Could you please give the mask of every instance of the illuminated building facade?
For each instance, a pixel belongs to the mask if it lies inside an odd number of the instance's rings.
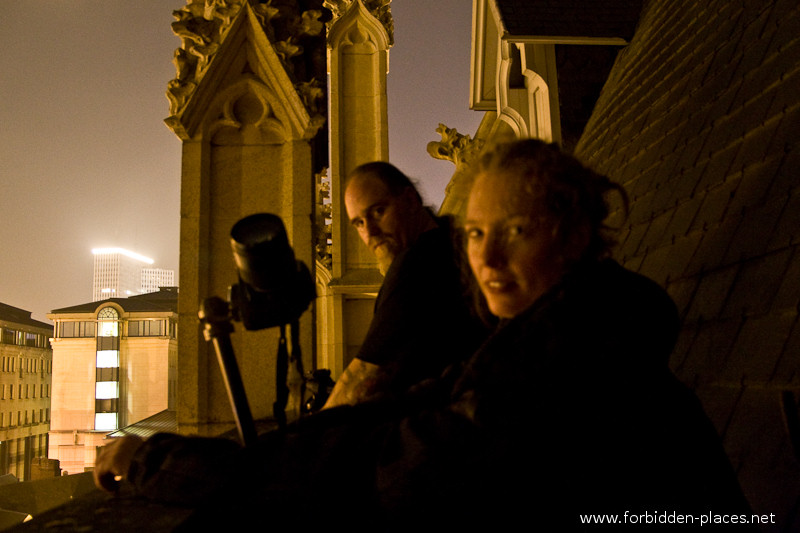
[[[145,293],[158,291],[160,287],[170,287],[175,285],[174,278],[174,271],[150,267],[155,262],[151,258],[120,248],[100,248],[92,250],[94,258],[94,268],[92,301],[98,301],[111,298],[125,298]]]
[[[174,272],[175,271],[157,268],[141,268],[141,282],[140,289],[141,293],[157,292],[161,287],[170,287],[175,286],[174,276]]]
[[[49,457],[60,461],[62,472],[79,473],[93,466],[97,451],[108,433],[160,412],[174,407],[177,371],[177,287],[166,287],[156,292],[125,298],[116,298],[54,310],[48,317],[56,323],[53,344],[53,376],[52,413],[49,444]]]
[[[0,474],[12,474],[22,480],[31,480],[31,463],[33,459],[47,456],[50,403],[52,356],[49,340],[53,333],[52,325],[32,319],[29,312],[0,302]]]

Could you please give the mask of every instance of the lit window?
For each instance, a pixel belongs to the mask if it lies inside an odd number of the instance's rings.
[[[119,397],[118,386],[118,382],[114,381],[105,381],[101,382],[96,382],[96,399],[114,399]]]
[[[102,350],[97,352],[97,368],[115,368],[119,367],[119,352],[116,350]]]
[[[95,413],[95,430],[110,431],[118,429],[117,426],[117,413]]]
[[[112,321],[99,322],[99,327],[98,336],[107,337],[114,337],[118,336],[118,322]]]

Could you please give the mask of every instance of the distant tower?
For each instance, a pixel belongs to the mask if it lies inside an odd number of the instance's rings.
[[[149,258],[121,248],[104,248],[91,250],[94,256],[93,301],[97,301],[112,298],[124,298],[142,293],[142,270],[148,265],[152,265],[154,261]]]
[[[156,292],[163,287],[171,287],[175,286],[174,279],[174,272],[175,271],[157,268],[145,268],[147,267],[141,269],[141,293],[147,293]]]

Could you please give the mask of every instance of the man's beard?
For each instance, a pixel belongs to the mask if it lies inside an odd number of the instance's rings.
[[[379,271],[385,276],[397,254],[394,246],[390,242],[385,242],[381,246],[377,247],[374,251],[378,264]]]

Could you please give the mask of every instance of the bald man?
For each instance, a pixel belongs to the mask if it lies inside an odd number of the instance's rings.
[[[454,249],[454,238],[448,219],[434,217],[424,205],[419,194],[407,176],[389,163],[375,162],[360,166],[351,173],[345,191],[345,205],[350,222],[375,257],[385,278],[376,300],[374,316],[364,342],[337,382],[325,407],[357,403],[387,395],[398,395],[424,379],[438,377],[449,364],[468,357],[478,345],[484,330],[471,313],[461,285],[458,253]]]

